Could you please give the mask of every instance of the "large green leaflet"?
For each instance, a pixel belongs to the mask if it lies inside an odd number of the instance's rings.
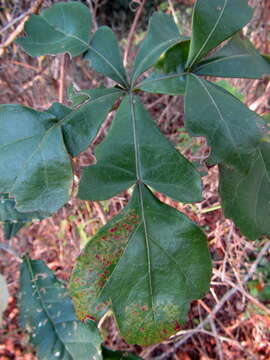
[[[255,152],[258,145],[263,134],[264,121],[254,112],[250,110],[237,99],[221,88],[216,85],[198,77],[195,74],[188,75],[185,99],[185,124],[186,128],[192,136],[205,136],[212,151],[209,161],[213,164],[223,162],[244,169],[248,166],[247,163],[248,158]]]
[[[104,26],[99,28],[93,36],[90,43],[90,50],[86,53],[85,58],[90,62],[90,66],[102,74],[111,78],[126,87],[128,83],[126,73],[123,64],[118,43],[115,35],[113,31],[109,28]]]
[[[99,89],[84,90],[76,96],[88,96],[88,102],[72,110],[56,102],[48,111],[55,115],[62,125],[63,135],[68,152],[74,157],[86,149],[96,136],[101,125],[115,102],[123,93],[121,90],[114,88],[97,88]]]
[[[212,1],[202,0],[197,0],[194,8],[192,26],[192,36],[189,55],[186,67],[190,69],[196,63],[212,49],[241,29],[251,19],[252,11],[248,6],[247,0],[216,0]]]
[[[103,315],[108,306],[112,307],[121,333],[129,343],[135,343],[146,345],[161,341],[174,333],[185,319],[189,303],[193,299],[201,297],[208,290],[211,272],[211,265],[206,238],[200,229],[185,216],[174,209],[160,202],[145,185],[140,183],[135,187],[132,198],[129,204],[116,219],[107,224],[87,245],[79,257],[71,279],[70,290],[80,317],[92,316],[98,319]]]
[[[77,320],[72,303],[64,284],[58,281],[50,269],[45,265],[43,261],[25,258],[21,266],[20,283],[21,292],[20,296],[21,324],[29,333],[31,342],[37,350],[39,360],[52,360],[57,359],[66,360],[89,359],[98,360],[102,359],[100,346],[102,341],[99,335],[95,324],[91,321],[84,324]]]
[[[120,106],[107,137],[103,143],[98,146],[96,152],[97,164],[87,167],[83,171],[78,194],[79,198],[89,200],[103,200],[111,197],[130,187],[139,180],[140,181],[176,200],[186,202],[200,201],[201,197],[201,185],[200,176],[193,165],[178,153],[166,138],[162,135],[150,116],[141,103],[139,98],[132,95],[125,98]]]
[[[73,56],[79,55],[88,50],[86,54],[86,58],[91,61],[91,65],[96,71],[100,72],[125,86],[127,85],[126,73],[123,67],[119,49],[114,33],[109,28],[105,27],[99,28],[90,41],[90,32],[92,23],[90,13],[87,7],[80,3],[72,2],[54,4],[51,8],[42,12],[40,16],[32,15],[26,24],[25,29],[28,37],[18,39],[17,42],[23,47],[26,52],[32,56],[36,56],[48,54],[70,53]]]
[[[83,53],[88,47],[90,30],[92,23],[91,16],[88,8],[79,2],[69,1],[71,2],[54,4],[51,8],[43,11],[40,16],[32,15],[25,25],[25,31],[29,37],[17,39],[17,43],[21,45],[27,53],[33,56],[38,56],[46,54],[56,54],[68,52],[73,56]]]
[[[180,41],[184,40],[172,18],[169,15],[161,13],[154,13],[149,22],[149,26],[147,35],[145,39],[142,43],[138,53],[135,59],[133,72],[131,79],[133,85],[137,78],[137,77],[156,63],[160,56],[168,49]]]
[[[10,193],[16,198],[16,206],[18,211],[25,212],[40,211],[48,213],[52,213],[56,211],[66,203],[69,199],[73,177],[70,159],[63,140],[61,129],[57,124],[55,117],[51,114],[44,112],[42,113],[29,108],[18,105],[0,105],[0,172],[1,174],[0,185],[1,192]]]
[[[269,220],[270,214],[270,198],[269,194],[270,182],[270,144],[267,142],[262,142],[253,156],[248,160],[249,169],[246,173],[238,169],[229,167],[223,164],[220,167],[220,193],[224,210],[225,216],[232,219],[244,235],[251,239],[255,239],[262,235],[270,235],[270,224]]]
[[[238,35],[236,35],[220,50],[205,59],[194,68],[194,73],[201,75],[206,75],[218,77],[255,78],[253,79],[260,78],[264,75],[270,75],[270,63],[262,56],[260,54],[248,39],[243,39]]]

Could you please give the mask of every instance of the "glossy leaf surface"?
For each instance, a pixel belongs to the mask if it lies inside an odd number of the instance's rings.
[[[174,199],[185,202],[197,201],[201,200],[200,177],[194,166],[178,153],[167,139],[162,135],[150,116],[141,103],[139,97],[127,96],[121,104],[106,139],[97,148],[96,152],[97,164],[87,167],[83,171],[78,194],[79,198],[89,200],[103,200],[109,198],[134,185],[138,180],[171,197]]]
[[[252,9],[248,7],[248,0],[217,0],[213,1],[197,0],[194,8],[192,24],[192,36],[189,55],[187,63],[187,68],[191,68],[196,63],[211,50],[238,31],[251,20],[252,13]]]
[[[145,40],[141,44],[139,51],[135,59],[133,72],[132,75],[132,81],[133,85],[138,76],[148,69],[157,62],[160,56],[167,50],[178,42],[184,39],[180,34],[178,29],[172,18],[169,15],[161,13],[154,13],[154,15],[150,18],[148,30]]]
[[[8,305],[8,301],[9,295],[8,287],[5,279],[3,275],[0,274],[0,328],[2,325],[2,318],[3,314],[6,309]]]
[[[179,73],[184,72],[185,68],[185,65],[188,57],[190,45],[190,40],[186,39],[188,40],[184,40],[170,48],[163,54],[161,56],[158,61],[155,65],[155,68],[164,73]]]
[[[223,48],[212,55],[208,57],[194,68],[194,73],[201,75],[205,75],[218,77],[245,78],[251,78],[253,79],[260,78],[264,75],[270,75],[270,65],[260,53],[256,49],[248,39],[241,39],[239,35],[232,38]]]
[[[113,79],[118,83],[122,84],[123,86],[127,86],[128,83],[126,73],[123,64],[118,43],[116,37],[114,33],[110,28],[103,26],[98,29],[93,36],[91,40],[90,45],[89,51],[85,54],[85,59],[89,61],[91,67],[98,72]]]
[[[17,40],[17,43],[21,45],[28,54],[32,56],[38,56],[48,54],[56,54],[68,52],[73,56],[76,56],[84,52],[88,47],[90,31],[92,23],[91,15],[88,8],[79,2],[71,1],[67,3],[59,3],[55,4],[50,8],[41,12],[41,15],[32,15],[26,24],[24,29],[28,36]]]
[[[270,197],[269,193],[270,183],[270,144],[263,141],[254,156],[248,160],[249,167],[247,172],[243,172],[225,165],[220,165],[220,193],[225,216],[232,219],[239,228],[242,233],[250,239],[255,239],[263,235],[270,235],[270,224],[269,220],[270,212]]]
[[[74,157],[87,148],[97,135],[99,129],[116,100],[124,93],[120,90],[114,88],[110,89],[103,88],[99,89],[87,90],[81,92],[81,96],[88,96],[86,103],[72,110],[72,111],[60,104],[56,104],[48,110],[54,114],[61,122],[65,143],[70,154]]]
[[[100,318],[108,306],[112,307],[121,333],[129,343],[147,345],[158,342],[176,332],[180,325],[185,319],[189,304],[191,300],[202,296],[208,290],[211,271],[211,265],[206,238],[199,228],[185,216],[174,209],[162,203],[144,186],[140,184],[135,187],[133,195],[129,204],[116,219],[107,224],[87,245],[78,259],[71,281],[71,291],[74,296],[75,305],[80,316],[92,316]]]
[[[247,165],[246,161],[256,150],[263,133],[264,122],[258,115],[250,110],[236,98],[221,88],[214,84],[193,75],[188,75],[187,86],[185,100],[185,127],[192,136],[205,136],[211,149],[211,156],[209,161],[213,164],[223,162],[245,170]]]
[[[69,200],[70,190],[72,184],[73,178],[72,170],[69,157],[63,139],[61,129],[57,124],[57,120],[52,114],[44,112],[43,113],[18,105],[0,105],[0,174],[1,172],[0,186],[1,192],[10,193],[16,198],[16,206],[19,211],[23,212],[42,211],[48,213],[55,212]]]
[[[86,359],[90,358],[94,360],[102,359],[100,347],[102,341],[99,335],[95,324],[91,322],[84,324],[76,319],[72,302],[64,285],[58,281],[50,269],[45,265],[43,261],[25,258],[21,266],[20,282],[21,294],[20,306],[21,312],[21,324],[29,333],[31,342],[37,351],[38,358],[50,360],[57,359],[65,360]]]

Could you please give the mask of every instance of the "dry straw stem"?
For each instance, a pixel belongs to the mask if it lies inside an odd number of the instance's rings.
[[[0,58],[4,53],[5,49],[10,45],[12,44],[12,43],[22,31],[23,31],[25,22],[29,19],[30,15],[36,13],[39,9],[44,1],[45,0],[37,0],[31,7],[24,15],[22,18],[22,20],[13,32],[12,32],[4,43],[0,45]]]

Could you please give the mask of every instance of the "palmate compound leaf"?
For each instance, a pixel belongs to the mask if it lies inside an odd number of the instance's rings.
[[[70,289],[78,315],[82,318],[89,316],[100,318],[108,308],[112,308],[121,333],[129,343],[147,345],[158,342],[175,333],[185,319],[190,301],[200,297],[208,290],[211,272],[211,263],[206,238],[202,231],[184,215],[159,201],[146,186],[141,183],[136,185],[130,203],[117,217],[107,224],[88,243],[78,258],[71,278]]]
[[[138,53],[135,59],[133,71],[131,79],[133,86],[138,76],[148,69],[157,62],[159,58],[164,52],[177,43],[185,39],[185,37],[181,36],[179,31],[172,17],[166,14],[162,13],[154,13],[154,15],[150,18],[147,35],[141,45]]]
[[[0,171],[1,175],[0,182],[0,188],[1,192],[12,194],[16,200],[16,207],[18,211],[23,212],[41,211],[47,213],[52,213],[56,211],[66,203],[69,199],[73,176],[70,160],[64,143],[61,129],[57,124],[53,115],[46,112],[42,113],[26,107],[18,105],[0,105]]]
[[[220,164],[220,180],[219,189],[225,216],[232,219],[239,228],[242,233],[250,239],[255,239],[263,235],[270,235],[270,224],[269,220],[270,214],[270,194],[269,190],[270,186],[270,144],[267,142],[262,142],[257,149],[256,153],[247,160],[248,167],[248,171],[242,171],[224,164]]]
[[[242,170],[247,168],[247,160],[254,153],[263,135],[264,121],[254,112],[248,109],[244,104],[229,93],[218,86],[194,75],[188,75],[185,99],[185,125],[188,132],[193,136],[205,136],[211,149],[211,155],[209,161],[210,164],[223,163],[234,166]]]
[[[251,20],[252,10],[248,5],[248,0],[217,0],[213,1],[197,0],[193,11],[192,30],[192,36],[189,56],[187,62],[186,67],[190,69],[196,63],[211,50],[238,31]]]
[[[247,38],[242,39],[239,34],[233,37],[223,48],[206,58],[196,66],[193,68],[194,73],[201,75],[206,75],[218,77],[247,78],[251,78],[255,79],[260,78],[265,75],[270,75],[270,63],[261,55]]]
[[[70,1],[66,3],[61,3],[54,4],[51,8],[42,11],[40,15],[32,15],[28,21],[27,21],[24,29],[28,36],[28,37],[18,39],[17,43],[21,45],[28,54],[32,56],[38,56],[46,54],[56,54],[68,52],[72,56],[76,56],[87,50],[90,36],[90,31],[92,24],[92,19],[88,8],[80,2]]]
[[[8,301],[9,293],[7,284],[5,279],[4,276],[0,274],[0,328],[2,325],[2,316],[8,305]]]
[[[183,75],[184,75],[184,68],[187,58],[189,50],[190,40],[185,40],[179,43],[178,43],[166,51],[160,58],[155,66],[156,70],[155,70],[144,80],[140,83],[136,85],[136,89],[142,90],[147,92],[163,94],[176,95],[183,94],[185,93],[186,79]]]
[[[38,16],[33,14],[24,26],[28,37],[18,39],[17,43],[21,45],[28,54],[32,56],[37,56],[51,54],[70,53],[72,57],[79,55],[86,51],[86,59],[90,61],[92,68],[106,76],[110,77],[124,86],[128,84],[125,70],[123,66],[119,48],[116,38],[112,30],[106,27],[100,27],[90,40],[90,34],[92,22],[91,15],[89,9],[79,2],[70,1],[66,3],[57,3],[47,10],[45,10]]]
[[[51,215],[49,214],[40,212],[24,213],[20,213],[15,207],[16,204],[14,199],[9,198],[8,194],[0,194],[0,223],[3,223],[4,232],[4,236],[7,240],[15,236],[18,231],[28,222],[34,219],[42,219]]]
[[[0,181],[0,188],[2,192],[10,193],[15,197],[17,210],[21,212],[33,212],[37,211],[49,214],[55,212],[69,200],[73,176],[70,158],[69,154],[76,156],[88,146],[95,137],[108,112],[118,97],[122,95],[122,91],[115,89],[94,89],[93,99],[79,107],[72,110],[56,102],[48,111],[42,113],[29,108],[18,105],[0,105],[0,112],[0,170],[2,174]]]
[[[72,302],[63,283],[58,281],[50,269],[46,266],[44,262],[39,260],[32,260],[26,257],[21,265],[20,276],[20,316],[21,324],[29,333],[31,342],[37,351],[38,358],[46,360],[70,360],[87,359],[100,360],[102,359],[100,346],[101,340],[96,326],[92,320],[84,323],[77,320]]]
[[[87,200],[104,200],[114,196],[135,184],[138,180],[160,192],[176,200],[184,202],[193,202],[201,200],[201,181],[200,176],[193,165],[180,154],[172,145],[160,132],[149,114],[142,105],[139,98],[131,94],[125,97],[120,106],[113,121],[112,126],[105,140],[97,147],[96,152],[97,164],[83,169],[82,175],[79,187],[78,197]]]

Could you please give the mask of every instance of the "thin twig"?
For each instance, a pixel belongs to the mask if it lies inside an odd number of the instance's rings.
[[[143,10],[146,0],[141,0],[140,4],[133,21],[130,31],[128,35],[127,44],[124,55],[124,66],[126,66],[128,61],[129,53],[131,45],[134,35],[138,22]]]
[[[65,80],[65,54],[64,54],[60,56],[60,71],[59,88],[59,102],[62,103],[64,102],[64,98]]]
[[[178,25],[179,23],[175,10],[173,5],[172,0],[168,0],[169,6],[171,12],[175,23]]]
[[[205,327],[205,325],[209,323],[213,317],[213,315],[217,314],[227,301],[239,291],[239,289],[235,287],[229,290],[220,300],[215,306],[212,311],[196,328],[192,330],[186,335],[180,338],[180,340],[175,343],[175,349],[177,350],[191,337],[195,334],[202,331],[201,330]],[[245,284],[253,275],[255,273],[258,266],[262,259],[270,248],[270,241],[267,241],[261,250],[257,257],[255,261],[252,265],[249,271],[243,280],[243,284]],[[168,356],[168,352],[165,357],[165,354],[158,358],[158,360],[165,360],[166,356]],[[183,333],[182,331],[180,334]],[[179,336],[179,333],[178,335],[175,336]]]
[[[38,11],[42,4],[44,0],[37,0],[32,6],[25,14],[25,15],[22,20],[16,28],[10,35],[5,42],[1,45],[0,46],[0,58],[4,53],[5,49],[10,45],[12,44],[12,43],[22,31],[23,31],[25,22],[29,19],[30,15],[35,13]]]
[[[16,258],[17,261],[21,263],[22,261],[22,260],[18,253],[10,246],[8,244],[0,243],[0,249],[1,249],[7,252]]]

